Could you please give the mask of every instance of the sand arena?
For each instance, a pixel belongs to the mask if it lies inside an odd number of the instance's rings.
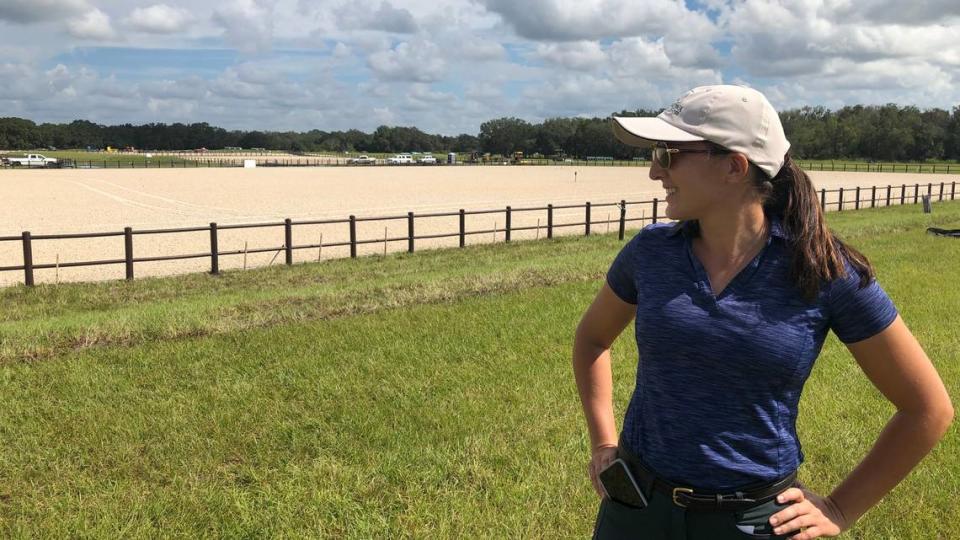
[[[18,236],[24,231],[39,234],[121,231],[128,226],[136,230],[270,222],[339,219],[348,217],[405,216],[409,210],[416,214],[529,207],[614,203],[622,199],[632,202],[665,197],[659,183],[649,180],[647,167],[504,166],[382,167],[356,167],[70,170],[0,170],[0,191],[8,207],[0,218],[0,236]],[[124,238],[118,237],[87,239],[37,240],[32,243],[34,264],[124,258]],[[893,185],[897,196],[900,184],[921,184],[947,182],[954,180],[939,174],[810,172],[816,187],[830,189]],[[203,253],[211,251],[209,231],[134,236],[134,257]],[[380,242],[359,246],[358,255],[383,253],[383,236],[399,239],[387,242],[387,251],[407,250],[407,221],[358,222],[357,238]],[[284,242],[284,227],[219,231],[219,251],[280,247]],[[124,278],[124,264],[35,271],[35,282],[111,280]],[[293,226],[293,246],[324,243],[349,241],[348,224]],[[210,258],[136,263],[136,278],[210,270]],[[466,244],[503,242],[504,213],[467,216],[466,231],[502,229],[498,232],[467,236]],[[417,218],[416,236],[458,232],[459,217]],[[592,232],[617,231],[618,209],[600,206],[592,210]],[[295,250],[294,263],[349,256],[348,247]],[[541,225],[539,237],[546,237],[546,212],[513,212],[512,227]],[[0,242],[0,267],[23,264],[22,242]],[[584,221],[584,209],[555,209],[554,226]],[[284,263],[284,253],[248,254],[247,267]],[[417,240],[416,250],[458,246],[458,237]],[[220,270],[242,268],[243,255],[220,256]],[[0,272],[0,285],[23,283],[23,271]],[[627,219],[650,217],[648,205],[629,207]],[[513,232],[513,240],[533,239],[539,234],[534,230]],[[553,234],[583,234],[583,227],[558,227]],[[638,229],[639,221],[627,225]]]

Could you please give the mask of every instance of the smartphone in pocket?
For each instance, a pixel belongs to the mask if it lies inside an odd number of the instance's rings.
[[[640,509],[645,508],[648,504],[647,500],[626,463],[622,459],[617,458],[598,474],[601,485],[607,497],[622,504]]]

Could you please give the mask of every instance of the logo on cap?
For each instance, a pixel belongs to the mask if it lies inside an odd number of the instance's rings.
[[[673,114],[678,116],[682,113],[683,107],[679,100],[677,100],[670,106],[669,111]]]

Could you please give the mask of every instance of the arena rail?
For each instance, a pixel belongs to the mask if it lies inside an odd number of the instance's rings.
[[[513,227],[513,218],[517,213],[546,212],[546,238],[553,238],[556,229],[582,227],[584,236],[590,236],[592,225],[610,224],[609,213],[607,220],[595,220],[593,210],[600,208],[619,208],[618,238],[624,240],[627,223],[658,223],[659,198],[646,201],[625,201],[596,204],[589,202],[579,205],[546,206],[481,210],[417,214],[410,212],[404,215],[372,217],[357,217],[351,214],[347,219],[294,221],[288,218],[281,222],[223,225],[213,222],[206,226],[166,229],[135,230],[126,226],[123,231],[86,233],[31,235],[31,231],[23,231],[20,236],[0,236],[0,242],[22,242],[23,265],[0,267],[0,272],[23,271],[25,285],[34,286],[34,270],[104,265],[125,265],[126,280],[134,279],[135,263],[210,258],[210,274],[219,274],[219,257],[267,252],[285,252],[285,265],[292,265],[294,250],[349,246],[350,257],[356,258],[358,245],[407,241],[407,252],[414,253],[416,240],[458,237],[460,248],[466,246],[466,236],[503,233],[506,242],[511,242],[513,233],[537,229],[537,239],[542,226]],[[823,211],[842,211],[852,205],[854,210],[868,207],[914,204],[921,202],[921,184],[916,183],[911,186],[907,184],[850,188],[820,189],[819,202]],[[35,263],[33,259],[33,243],[39,241],[117,237],[124,237],[124,259],[116,259],[47,263]],[[133,238],[139,235],[192,233],[210,231],[210,252],[148,257],[134,257]],[[285,243],[277,247],[222,251],[218,247],[218,232],[222,230],[283,227]],[[349,226],[349,241],[293,245],[294,226],[332,224]],[[359,240],[356,226],[358,222],[403,221],[407,221],[407,236]],[[459,231],[416,236],[416,219],[459,216]],[[498,213],[504,214],[504,227],[500,228],[467,231],[466,216]],[[954,180],[951,184],[939,183],[938,194],[934,194],[934,182],[927,183],[925,197],[942,202],[949,187],[949,200],[955,200],[956,184]],[[554,223],[554,210],[584,209],[583,222]],[[630,206],[651,208],[650,216],[627,218],[627,211]],[[834,201],[827,200],[830,194],[838,194]],[[852,200],[845,200],[845,194],[852,194]]]
[[[155,168],[244,168],[244,162],[253,159],[259,167],[361,167],[380,166],[399,167],[422,166],[560,166],[589,167],[649,167],[649,160],[638,158],[631,160],[570,159],[558,160],[543,158],[525,158],[517,164],[509,158],[468,160],[459,159],[452,164],[439,161],[435,164],[388,164],[386,158],[379,158],[377,164],[361,164],[347,163],[346,158],[316,157],[276,157],[280,154],[258,154],[251,158],[230,157],[230,154],[195,154],[171,152],[154,154],[157,159],[144,158],[124,160],[86,159],[62,159],[56,164],[44,167],[14,167],[3,165],[3,169],[30,170],[42,170],[54,168],[98,169]],[[805,171],[830,172],[862,172],[936,174],[951,174],[960,170],[960,165],[931,163],[888,163],[816,161],[796,160]],[[163,160],[163,156],[178,157],[181,161]]]

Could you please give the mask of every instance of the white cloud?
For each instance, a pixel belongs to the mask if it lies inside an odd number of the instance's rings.
[[[67,25],[69,34],[76,38],[97,41],[104,41],[114,39],[116,35],[110,23],[110,16],[96,8],[87,12],[80,18],[68,21]]]
[[[951,109],[960,99],[960,1],[928,0],[906,4],[885,0],[652,0],[642,3],[619,0],[263,0],[0,0],[0,103],[5,113],[44,121],[68,121],[80,115],[104,122],[205,121],[232,129],[372,129],[382,123],[412,125],[442,133],[476,133],[481,122],[501,116],[517,116],[532,121],[555,116],[603,115],[625,108],[666,106],[690,86],[739,80],[768,92],[777,107],[890,102]],[[99,47],[96,41],[124,40],[124,48]],[[188,62],[194,48],[209,49]]]
[[[466,98],[482,102],[492,102],[501,100],[503,97],[503,91],[491,83],[469,84],[464,94]]]
[[[440,79],[443,75],[445,67],[445,62],[438,47],[431,42],[423,40],[417,40],[410,42],[402,42],[392,49],[381,51],[371,54],[368,58],[368,64],[375,74],[382,79],[420,82],[432,82]]]
[[[904,2],[896,0],[832,0],[825,0],[824,6],[835,19],[856,22],[874,22],[913,25],[941,24],[950,20],[960,18],[960,4],[955,0],[922,0],[910,2]]]
[[[350,56],[351,52],[350,47],[341,42],[337,42],[333,50],[333,56],[336,58],[344,58]]]
[[[223,29],[223,35],[225,40],[240,51],[247,52],[254,52],[268,50],[272,47],[273,31],[273,12],[274,2],[269,0],[230,0],[215,10],[212,18],[213,22]]]
[[[69,18],[89,10],[91,6],[84,0],[3,0],[0,4],[0,20],[24,24],[61,20]]]
[[[379,125],[392,125],[396,123],[396,115],[391,111],[389,107],[375,107],[373,110],[373,117]]]
[[[635,36],[654,34],[661,35],[675,29],[686,32],[696,28],[702,39],[711,39],[714,27],[706,15],[687,9],[683,3],[670,0],[649,0],[641,4],[627,1],[593,0],[529,0],[522,2],[511,0],[477,0],[490,11],[500,14],[505,23],[513,27],[520,36],[537,41],[565,41]]]
[[[499,60],[505,58],[506,52],[503,46],[499,43],[495,41],[486,39],[458,36],[456,41],[460,49],[459,55],[466,60],[481,61]]]
[[[178,80],[161,80],[145,82],[139,85],[141,92],[145,95],[158,100],[167,100],[174,99],[185,100],[189,99],[194,100],[200,100],[206,95],[207,89],[207,81],[199,77],[194,76]]]
[[[816,77],[829,73],[830,66],[842,60],[854,73],[867,72],[871,63],[889,59],[898,59],[902,65],[894,72],[903,72],[920,65],[956,67],[956,60],[960,58],[960,46],[955,37],[960,27],[940,24],[922,27],[855,22],[855,18],[838,17],[822,5],[815,9],[801,2],[787,2],[775,5],[754,1],[748,1],[734,7],[722,17],[725,27],[733,39],[732,57],[752,75],[764,77]],[[863,77],[863,87],[869,87],[872,77]],[[852,9],[849,5],[840,8]]]
[[[410,90],[407,95],[408,99],[416,101],[434,104],[451,102],[455,100],[455,96],[449,93],[432,90],[427,84],[419,83],[415,83],[411,85]]]
[[[173,7],[163,4],[157,4],[144,8],[137,8],[132,11],[125,22],[137,30],[150,33],[164,34],[182,31],[188,26],[192,19],[190,12],[185,9]]]
[[[587,71],[599,69],[606,66],[607,58],[599,43],[592,41],[581,41],[575,42],[543,44],[537,45],[536,56],[555,65],[577,71]]]
[[[341,28],[348,29],[374,30],[402,34],[410,34],[418,32],[418,26],[413,16],[408,10],[395,8],[387,0],[382,0],[377,8],[373,7],[373,2],[365,0],[355,0],[346,3],[335,9],[334,13]]]

